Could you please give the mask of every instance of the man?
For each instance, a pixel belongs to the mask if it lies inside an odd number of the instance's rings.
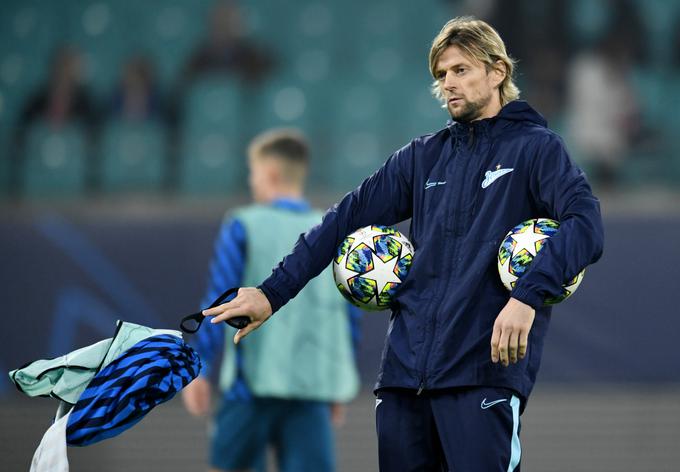
[[[496,31],[486,23],[466,17],[449,21],[434,40],[428,57],[436,96],[442,99],[453,120],[444,130],[415,139],[391,156],[379,170],[325,214],[322,223],[301,237],[293,250],[258,288],[243,288],[232,302],[203,312],[215,322],[241,315],[249,316],[252,322],[234,336],[237,343],[276,312],[329,263],[341,239],[357,228],[370,224],[393,224],[411,217],[410,238],[415,248],[414,262],[393,308],[376,389],[376,417],[381,471],[453,470],[458,471],[503,471],[520,470],[519,416],[534,385],[551,311],[542,301],[561,292],[561,284],[601,257],[603,232],[598,200],[594,197],[583,173],[571,162],[559,137],[546,128],[545,120],[525,102],[517,100],[520,93],[512,81],[514,65]],[[546,244],[510,294],[503,287],[496,270],[497,247],[509,228],[534,216],[560,220],[560,230]]]
[[[341,409],[338,403],[350,400],[358,390],[358,378],[355,366],[346,304],[337,294],[330,274],[313,282],[282,310],[282,316],[271,322],[271,329],[256,333],[249,343],[235,347],[230,341],[225,345],[219,381],[223,396],[213,429],[210,461],[214,470],[227,471],[264,470],[267,445],[273,445],[279,468],[282,472],[334,471],[334,457],[331,418],[340,422]],[[205,299],[206,306],[228,288],[254,284],[270,273],[272,267],[289,249],[301,232],[320,221],[322,213],[311,209],[303,198],[303,187],[307,172],[308,152],[306,141],[299,133],[289,130],[274,130],[256,137],[249,149],[250,185],[256,204],[235,210],[223,223],[211,268],[210,287]],[[223,325],[209,325],[199,333],[196,345],[205,367],[200,376],[183,391],[183,399],[188,410],[199,417],[210,410],[210,384],[208,380],[215,368],[215,353],[224,343],[225,329],[230,340],[235,331]]]

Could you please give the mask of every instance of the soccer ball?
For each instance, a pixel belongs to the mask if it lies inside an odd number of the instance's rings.
[[[499,249],[497,265],[501,280],[508,290],[512,290],[517,280],[522,276],[546,241],[557,232],[560,225],[558,221],[545,218],[529,219],[514,227],[505,237]],[[574,277],[563,284],[562,293],[555,297],[550,297],[543,302],[547,305],[556,304],[568,298],[579,286],[584,276],[585,269]]]
[[[382,310],[387,309],[409,271],[414,253],[413,247],[409,240],[398,231],[389,227],[373,225],[362,228],[346,237],[339,247],[333,262],[333,273],[336,286],[342,295],[351,303],[360,308],[367,310]]]

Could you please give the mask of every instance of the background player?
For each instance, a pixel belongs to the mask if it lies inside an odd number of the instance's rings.
[[[236,347],[230,342],[224,343],[225,334],[230,340],[235,331],[223,324],[208,326],[199,332],[195,343],[205,367],[201,375],[183,391],[184,404],[193,415],[205,415],[210,411],[211,387],[208,379],[216,368],[216,353],[225,345],[219,380],[222,397],[211,439],[210,462],[215,471],[264,470],[267,445],[274,446],[280,471],[334,471],[334,455],[331,414],[336,422],[341,421],[342,411],[341,403],[352,399],[358,390],[347,305],[338,295],[329,275],[311,282],[271,323],[271,329],[256,333],[251,342]],[[249,148],[250,186],[255,204],[235,210],[225,219],[217,239],[210,271],[210,284],[204,303],[209,303],[227,288],[255,284],[270,273],[272,267],[289,249],[301,232],[320,221],[321,213],[311,208],[302,195],[308,167],[308,146],[301,134],[292,130],[273,130],[255,138]],[[355,322],[357,310],[352,310],[352,318]]]

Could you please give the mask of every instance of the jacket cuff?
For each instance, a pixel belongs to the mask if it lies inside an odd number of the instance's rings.
[[[543,297],[538,294],[523,287],[519,286],[515,286],[515,288],[511,292],[511,297],[516,299],[530,306],[534,309],[537,310],[544,305],[544,301]]]
[[[270,286],[265,282],[260,285],[256,287],[262,291],[268,300],[271,306],[272,310],[272,314],[278,311],[285,303],[282,297]]]

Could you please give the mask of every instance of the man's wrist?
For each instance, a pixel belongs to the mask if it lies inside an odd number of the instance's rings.
[[[509,303],[523,309],[531,310],[535,309],[532,306],[525,302],[514,297],[510,297]]]
[[[283,304],[280,300],[276,293],[264,284],[257,286],[256,288],[265,296],[269,303],[272,311],[272,314],[276,312]]]
[[[537,294],[521,286],[517,285],[511,292],[511,299],[529,306],[535,310],[539,308],[543,305],[543,299]]]

